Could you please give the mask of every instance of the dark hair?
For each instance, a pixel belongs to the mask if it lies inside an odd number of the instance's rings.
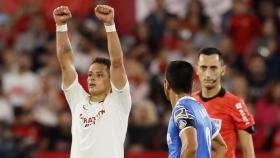
[[[222,54],[220,50],[216,48],[210,47],[206,47],[208,48],[204,48],[199,51],[198,57],[200,57],[202,55],[208,55],[206,56],[213,55],[218,55],[219,59],[222,63],[224,63]]]
[[[185,61],[181,61],[179,60],[177,61],[173,61],[168,65],[166,74],[166,78],[171,87],[171,88],[174,92],[178,94],[183,93],[190,93],[192,89],[193,79],[194,74],[194,70],[191,64]]]
[[[92,63],[92,64],[99,63],[97,64],[102,64],[106,65],[108,69],[110,69],[111,63],[111,61],[109,59],[105,58],[98,57],[94,59]]]

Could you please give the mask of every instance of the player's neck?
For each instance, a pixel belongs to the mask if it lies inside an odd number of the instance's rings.
[[[109,93],[101,93],[103,94],[95,95],[91,94],[90,99],[91,102],[100,102],[104,101],[106,97],[108,94]]]
[[[170,101],[173,109],[176,105],[177,101],[181,98],[186,96],[190,96],[191,95],[187,93],[175,94],[177,93],[172,93],[171,96]]]
[[[216,86],[210,89],[205,88],[207,87],[202,87],[202,96],[205,98],[210,98],[218,94],[221,89],[221,84],[217,84]]]

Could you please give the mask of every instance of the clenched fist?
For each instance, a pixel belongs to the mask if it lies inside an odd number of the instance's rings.
[[[97,5],[95,9],[95,13],[96,17],[106,25],[112,25],[114,22],[114,9],[111,7],[107,5]]]
[[[61,7],[56,7],[58,8],[54,9],[53,13],[53,17],[57,25],[61,25],[66,24],[68,20],[72,17],[72,15],[68,7],[66,6],[59,6]]]

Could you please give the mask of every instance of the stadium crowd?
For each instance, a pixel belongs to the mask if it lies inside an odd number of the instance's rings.
[[[167,150],[166,133],[171,110],[168,102],[165,98],[163,86],[164,73],[168,62],[177,59],[184,59],[191,62],[195,67],[198,49],[210,46],[219,48],[223,53],[227,67],[227,71],[223,81],[223,86],[244,99],[256,121],[256,132],[253,136],[256,151],[280,152],[280,2],[276,0],[227,0],[231,6],[218,8],[219,4],[196,0],[189,0],[184,6],[184,13],[177,14],[167,8],[163,0],[155,0],[154,8],[145,13],[144,17],[138,19],[137,24],[129,34],[120,34],[125,56],[126,69],[131,89],[133,103],[125,146],[128,152],[139,152],[147,150]],[[5,9],[5,1],[0,1],[0,157],[16,158],[23,155],[27,157],[35,157],[37,151],[69,151],[71,146],[71,115],[61,88],[60,70],[56,56],[56,47],[54,25],[51,14],[44,14],[39,1],[33,0],[28,0],[12,12]],[[80,82],[87,90],[87,71],[94,57],[107,56],[106,35],[103,25],[97,21],[92,12],[81,9],[81,12],[76,14],[68,25],[71,42],[75,56],[75,66],[80,75]],[[198,90],[199,84],[196,78],[194,91]]]

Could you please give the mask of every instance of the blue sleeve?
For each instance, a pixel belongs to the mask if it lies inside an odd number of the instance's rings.
[[[194,127],[195,129],[195,116],[186,108],[182,106],[177,106],[174,110],[174,122],[176,126],[179,131],[179,132],[181,136],[181,132],[185,129],[189,127]]]
[[[212,131],[211,132],[212,136],[211,137],[212,139],[216,137],[219,133],[219,130],[217,129],[213,120],[211,120]]]

